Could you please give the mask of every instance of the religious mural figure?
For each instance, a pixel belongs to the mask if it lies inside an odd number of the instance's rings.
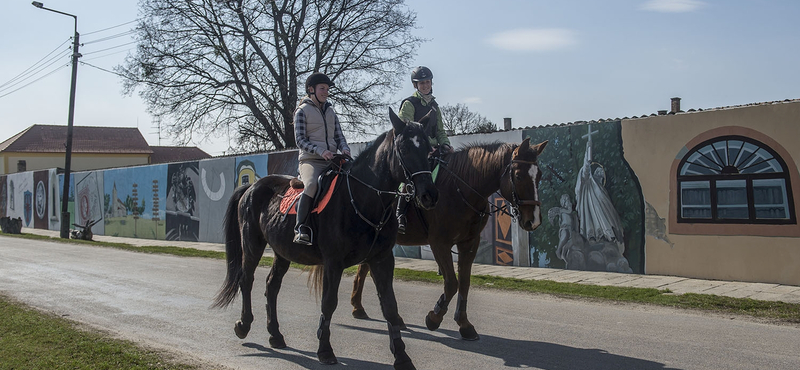
[[[583,165],[579,172],[575,188],[576,206],[574,210],[570,195],[562,194],[560,201],[561,207],[553,207],[547,213],[552,225],[557,217],[560,221],[559,242],[556,252],[556,257],[566,262],[566,269],[632,273],[629,262],[623,255],[625,249],[622,223],[605,187],[606,175],[602,166],[592,161],[592,144],[591,135],[595,133],[589,125],[589,134],[585,135],[588,139]],[[599,166],[592,172],[592,164]]]
[[[607,241],[617,244],[621,256],[624,252],[624,240],[622,223],[609,195],[604,186],[605,180],[605,172],[601,165],[592,174],[592,135],[598,131],[591,131],[591,125],[589,125],[589,133],[583,137],[588,137],[583,166],[578,175],[575,189],[577,208],[580,226],[579,231],[591,242]]]

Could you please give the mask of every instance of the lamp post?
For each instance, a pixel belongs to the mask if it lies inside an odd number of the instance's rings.
[[[71,158],[72,150],[73,126],[74,110],[78,59],[80,55],[78,51],[79,47],[79,34],[77,30],[77,16],[57,10],[46,8],[42,2],[33,1],[32,5],[38,8],[64,15],[71,16],[74,20],[74,36],[72,60],[72,69],[69,107],[66,146],[64,180],[61,213],[60,237],[69,239],[69,230],[70,214],[68,211],[68,200],[70,185]]]

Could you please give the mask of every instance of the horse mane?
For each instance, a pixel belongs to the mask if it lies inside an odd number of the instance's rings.
[[[470,143],[459,149],[447,157],[447,168],[460,178],[469,184],[479,184],[486,181],[490,176],[496,176],[498,169],[507,163],[506,159],[517,145],[496,141],[489,143],[479,143],[481,142]],[[443,180],[445,183],[458,181],[453,176],[448,176]]]

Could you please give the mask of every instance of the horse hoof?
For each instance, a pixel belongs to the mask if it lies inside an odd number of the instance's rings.
[[[441,320],[436,320],[432,318],[433,312],[431,311],[426,317],[425,321],[426,325],[426,326],[429,330],[434,331],[438,329],[441,323]]]
[[[248,334],[250,329],[250,325],[249,324],[245,324],[241,321],[237,321],[234,328],[235,333],[237,337],[241,339],[245,339],[246,338]]]
[[[469,341],[475,341],[480,339],[480,338],[477,332],[474,327],[474,326],[471,325],[467,327],[460,328],[459,331],[462,337],[462,339]]]
[[[330,365],[335,364],[338,362],[336,357],[335,356],[332,352],[325,352],[323,353],[318,353],[318,358],[320,363],[324,365]]]
[[[352,312],[353,317],[357,319],[369,319],[369,317],[363,308],[359,308],[361,309],[354,309]]]
[[[283,336],[275,337],[277,336],[270,336],[269,341],[270,346],[273,348],[277,349],[281,349],[286,348],[286,344],[284,339]]]
[[[413,364],[410,359],[409,360],[399,363],[395,363],[393,367],[394,367],[395,370],[416,370],[416,368]]]

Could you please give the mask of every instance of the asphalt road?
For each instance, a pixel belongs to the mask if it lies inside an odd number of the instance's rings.
[[[306,285],[307,276],[294,269],[287,274],[279,298],[278,311],[281,328],[289,347],[278,351],[269,348],[265,323],[264,281],[269,268],[258,269],[254,291],[255,322],[248,338],[240,340],[233,334],[233,324],[239,317],[240,299],[225,311],[208,308],[224,277],[224,262],[220,260],[153,255],[102,248],[0,237],[0,293],[34,306],[92,326],[121,337],[198,360],[215,368],[260,369],[390,369],[392,360],[384,320],[357,320],[350,317],[349,292],[352,283],[348,277],[341,285],[339,306],[332,323],[332,343],[341,364],[328,367],[316,363],[318,304]],[[426,330],[423,319],[441,293],[440,285],[396,282],[399,309],[412,331],[402,333],[410,355],[419,369],[492,369],[513,368],[560,369],[800,369],[800,327],[768,324],[744,319],[637,305],[597,303],[533,295],[473,289],[469,301],[470,318],[482,337],[478,342],[462,341],[449,313],[438,332]],[[379,317],[378,301],[371,283],[365,290],[365,307],[374,318]]]

